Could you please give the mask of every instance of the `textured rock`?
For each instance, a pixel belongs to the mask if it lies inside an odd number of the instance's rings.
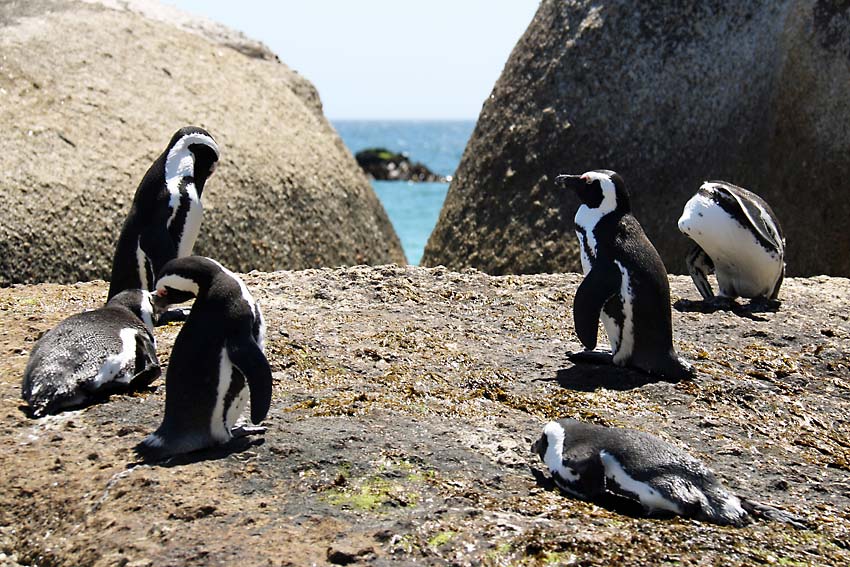
[[[70,282],[108,276],[113,249],[135,190],[145,171],[178,128],[192,123],[212,131],[222,150],[222,162],[204,191],[205,217],[195,252],[213,256],[237,270],[291,268],[364,263],[404,262],[400,244],[371,186],[321,112],[321,101],[311,84],[276,59],[263,45],[209,22],[198,21],[156,3],[137,0],[130,2],[82,3],[63,0],[0,3],[0,129],[0,185],[5,207],[0,219],[0,284],[39,281]]]
[[[571,221],[578,204],[572,195],[558,195],[552,181],[557,173],[577,173],[602,167],[621,172],[631,190],[634,211],[672,272],[684,273],[687,242],[675,226],[684,204],[704,179],[724,179],[757,192],[771,204],[786,231],[788,274],[850,274],[850,255],[843,221],[850,215],[846,194],[850,172],[850,52],[850,3],[824,0],[750,0],[739,2],[676,1],[648,3],[619,0],[602,2],[545,0],[513,53],[484,108],[448,194],[441,216],[425,251],[423,265],[472,266],[493,273],[579,270],[579,258]]]
[[[23,565],[81,566],[142,565],[325,565],[336,560],[376,565],[834,565],[850,565],[850,421],[850,324],[846,310],[850,280],[824,277],[786,280],[779,312],[673,312],[675,346],[698,370],[692,383],[649,383],[632,371],[571,365],[566,355],[578,349],[570,306],[581,277],[576,274],[492,277],[480,273],[393,266],[245,274],[246,285],[262,305],[267,324],[266,352],[276,380],[266,434],[260,439],[157,466],[133,467],[132,446],[159,425],[165,394],[161,379],[155,391],[112,398],[109,402],[53,418],[29,420],[19,408],[20,378],[36,337],[65,316],[100,304],[107,288],[103,281],[67,286],[48,284],[0,288],[0,551]],[[563,416],[649,431],[688,451],[711,467],[730,490],[804,516],[816,526],[810,533],[767,521],[734,530],[685,520],[630,517],[555,492],[529,447],[547,420]],[[156,328],[159,360],[166,366],[179,325]],[[672,300],[698,298],[688,276],[671,277]]]

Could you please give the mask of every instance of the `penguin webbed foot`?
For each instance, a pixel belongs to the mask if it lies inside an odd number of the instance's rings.
[[[256,435],[264,434],[267,430],[267,428],[263,426],[259,426],[239,425],[241,426],[234,427],[231,431],[231,436],[235,439],[249,436]]]
[[[185,322],[191,312],[191,307],[180,307],[168,309],[162,312],[157,319],[156,326],[163,326],[173,322]]]
[[[773,521],[787,524],[799,530],[811,530],[815,528],[813,524],[807,520],[784,510],[769,505],[756,502],[741,498],[741,504],[744,509],[752,518]]]
[[[568,355],[568,359],[575,364],[611,365],[613,365],[613,354],[609,351],[584,350]]]
[[[758,297],[750,300],[747,309],[749,312],[754,313],[775,312],[779,310],[781,303],[778,299],[774,299],[763,297]]]

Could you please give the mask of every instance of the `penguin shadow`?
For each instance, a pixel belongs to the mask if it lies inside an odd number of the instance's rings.
[[[712,314],[721,311],[729,312],[739,317],[766,323],[767,319],[758,315],[762,313],[774,313],[778,311],[781,303],[775,300],[752,300],[746,304],[741,304],[733,299],[714,298],[713,300],[704,300],[696,301],[684,299],[680,299],[672,305],[679,312]]]
[[[130,391],[99,392],[92,394],[88,394],[90,397],[77,404],[52,411],[40,416],[33,415],[34,408],[25,403],[19,403],[18,408],[28,419],[39,419],[50,416],[60,415],[67,412],[74,412],[84,410],[107,403],[111,401],[112,396],[121,397],[131,397],[137,394],[147,395],[157,391],[157,385],[146,385],[148,386],[138,387]]]
[[[628,368],[616,366],[611,362],[598,361],[600,362],[574,361],[574,365],[568,368],[561,369],[556,372],[555,379],[561,387],[569,390],[585,392],[592,392],[599,388],[622,391],[638,388],[652,383],[668,381],[662,378]]]
[[[254,448],[262,446],[266,440],[262,437],[251,438],[247,436],[234,438],[222,445],[178,455],[159,460],[147,461],[142,458],[128,464],[126,468],[130,469],[140,465],[147,465],[153,467],[171,468],[193,464],[198,462],[223,460],[233,455],[242,453]]]
[[[674,517],[672,513],[655,512],[650,516],[639,502],[618,496],[608,492],[601,493],[591,500],[585,500],[565,492],[558,487],[550,476],[536,467],[530,466],[530,471],[535,480],[536,486],[548,492],[559,493],[562,497],[578,501],[592,502],[594,504],[613,512],[637,519],[644,519],[648,517],[665,519]]]

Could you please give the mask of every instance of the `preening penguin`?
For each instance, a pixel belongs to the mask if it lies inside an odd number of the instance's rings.
[[[125,289],[154,290],[154,277],[170,259],[190,255],[199,232],[202,216],[201,196],[206,182],[213,173],[219,158],[219,147],[208,131],[195,127],[184,127],[175,133],[164,152],[154,161],[137,188],[130,212],[120,233],[113,260],[108,299]]]
[[[653,435],[630,429],[599,426],[570,419],[562,419],[547,423],[541,436],[530,449],[538,455],[548,468],[556,485],[569,495],[599,503],[612,504],[622,500],[639,504],[646,514],[678,515],[723,525],[743,526],[751,521],[751,515],[788,523],[800,528],[806,528],[805,522],[788,513],[770,506],[740,499],[722,486],[713,473],[704,464],[682,450]]]
[[[173,346],[166,373],[166,398],[164,418],[159,428],[136,447],[137,452],[149,461],[225,443],[234,437],[263,432],[264,428],[235,426],[245,407],[250,392],[251,422],[260,424],[269,410],[272,391],[272,373],[263,351],[265,328],[260,308],[241,279],[214,260],[195,255],[171,260],[163,267],[156,284],[156,306],[162,307],[196,297],[193,307]]]
[[[667,272],[656,250],[631,212],[629,196],[622,178],[612,170],[594,170],[581,175],[559,175],[555,181],[562,187],[574,190],[582,203],[575,217],[575,227],[579,242],[584,279],[576,293],[573,306],[574,321],[577,335],[587,351],[571,356],[574,361],[597,360],[600,353],[591,353],[596,346],[600,316],[609,339],[615,365],[632,367],[669,380],[678,380],[692,376],[691,366],[679,358],[672,344],[672,320]]]
[[[108,394],[139,389],[149,385],[161,374],[155,348],[155,341],[152,333],[154,310],[151,293],[140,290],[127,290],[115,296],[102,308],[77,314],[64,320],[40,338],[31,352],[22,383],[22,398],[29,404],[33,417],[40,417],[67,409],[82,406]]]
[[[785,242],[779,222],[769,205],[757,195],[747,190],[723,181],[704,182],[698,191],[686,204],[678,223],[679,230],[695,243],[687,256],[687,264],[692,279],[705,301],[715,298],[707,276],[715,271],[719,288],[719,297],[733,299],[737,297],[765,300],[776,300],[784,277],[785,269],[784,256]]]

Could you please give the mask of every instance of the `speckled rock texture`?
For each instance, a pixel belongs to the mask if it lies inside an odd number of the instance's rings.
[[[570,306],[581,277],[575,274],[490,277],[479,272],[390,266],[247,274],[243,279],[267,316],[267,355],[276,381],[265,436],[155,466],[136,467],[132,447],[160,424],[165,394],[161,378],[151,390],[52,418],[30,421],[19,407],[20,378],[36,337],[72,313],[99,305],[107,289],[103,281],[67,286],[48,284],[0,289],[0,565],[113,566],[453,565],[711,566],[794,565],[843,566],[850,564],[850,357],[850,324],[846,308],[850,281],[839,278],[788,279],[778,312],[758,312],[741,305],[730,311],[701,312],[689,277],[671,277],[675,347],[698,369],[694,381],[677,384],[648,382],[645,376],[611,367],[573,366],[566,357],[581,347],[573,331]],[[685,520],[633,517],[561,495],[529,448],[547,420],[565,416],[652,432],[703,460],[733,492],[799,514],[813,524],[811,532],[763,521],[738,529]],[[160,362],[166,367],[179,324],[155,329]]]
[[[850,3],[833,0],[780,0],[635,2],[631,0],[544,0],[528,29],[515,48],[482,111],[424,255],[423,265],[472,266],[492,274],[579,271],[579,255],[572,220],[579,203],[574,196],[560,194],[553,183],[554,175],[604,168],[621,172],[631,191],[634,211],[672,273],[686,273],[684,257],[689,241],[675,227],[684,204],[704,180],[723,179],[757,192],[771,204],[786,231],[788,273],[794,275],[850,275],[850,252],[844,220],[850,216],[850,152]]]
[[[71,282],[108,277],[114,246],[139,180],[179,127],[195,124],[211,131],[222,149],[222,160],[202,195],[206,212],[195,252],[215,257],[236,270],[297,268],[405,261],[400,243],[370,184],[322,113],[320,98],[311,84],[281,62],[261,44],[213,23],[201,21],[151,1],[86,3],[63,0],[0,2],[0,192],[4,200],[0,223],[0,285],[38,281]]]

